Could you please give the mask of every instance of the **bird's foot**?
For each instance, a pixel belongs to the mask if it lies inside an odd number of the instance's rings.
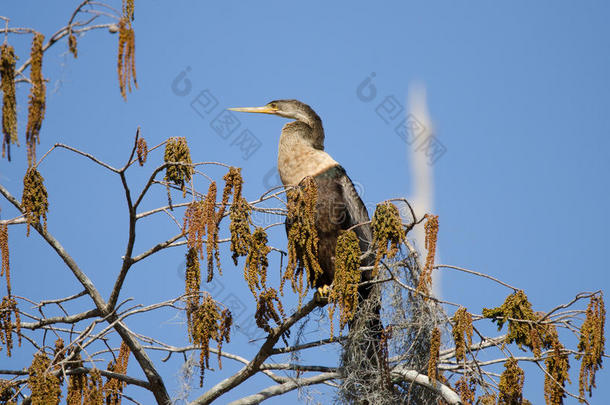
[[[328,297],[330,290],[330,286],[328,285],[323,285],[322,287],[318,287],[317,291],[318,291],[319,296],[322,298],[328,298]]]
[[[318,287],[314,295],[315,298],[318,303],[318,305],[323,306],[327,304],[328,302],[328,297],[330,290],[330,286],[326,285],[321,286],[323,287]]]

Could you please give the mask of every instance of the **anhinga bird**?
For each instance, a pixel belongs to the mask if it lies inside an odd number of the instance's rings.
[[[296,120],[284,125],[280,136],[278,152],[278,170],[284,186],[295,186],[307,177],[312,177],[315,181],[318,191],[318,198],[316,206],[316,228],[319,240],[318,259],[323,274],[312,281],[313,274],[309,274],[310,284],[321,292],[326,292],[334,278],[335,267],[334,263],[335,249],[340,231],[356,226],[352,229],[359,238],[361,251],[367,252],[372,242],[372,233],[366,208],[345,171],[324,149],[324,132],[321,119],[311,107],[297,100],[275,100],[261,107],[229,108],[234,111],[271,114]],[[366,298],[370,295],[371,285],[359,288],[361,300]],[[370,267],[373,263],[373,255],[367,255],[368,259],[364,259],[362,265]],[[361,281],[371,280],[371,270],[361,273]],[[291,225],[287,223],[287,231]]]
[[[233,111],[272,114],[296,120],[284,125],[280,136],[278,152],[278,170],[284,186],[296,186],[308,177],[314,178],[317,188],[315,226],[318,236],[318,262],[322,270],[322,275],[316,278],[311,268],[309,275],[310,286],[317,288],[322,295],[326,293],[333,281],[335,272],[335,250],[340,232],[352,228],[359,240],[361,252],[366,253],[360,265],[372,268],[375,259],[369,250],[372,244],[373,235],[367,210],[345,171],[324,149],[324,131],[320,117],[308,105],[296,100],[278,100],[261,107],[232,108]],[[369,405],[375,403],[380,387],[387,383],[383,369],[384,355],[380,345],[383,329],[380,317],[381,302],[372,282],[358,287],[359,299],[358,306],[352,320],[348,322],[350,333],[342,352],[342,365],[347,377],[342,390],[347,398],[356,403]],[[372,281],[372,270],[361,271],[361,281]],[[287,219],[285,228],[288,234],[291,225]]]

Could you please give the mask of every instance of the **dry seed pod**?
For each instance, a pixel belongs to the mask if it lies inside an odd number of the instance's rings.
[[[146,140],[143,138],[139,138],[137,141],[137,155],[138,161],[140,166],[143,166],[147,159],[148,149]]]

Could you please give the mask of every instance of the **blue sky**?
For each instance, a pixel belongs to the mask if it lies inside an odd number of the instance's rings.
[[[327,151],[346,168],[352,179],[360,184],[364,200],[369,204],[412,193],[407,146],[375,112],[382,99],[392,96],[404,105],[411,82],[425,84],[436,135],[447,151],[434,165],[436,214],[440,217],[439,247],[445,263],[483,271],[525,290],[536,310],[548,310],[583,291],[608,290],[610,227],[608,174],[610,170],[610,68],[608,3],[597,1],[484,2],[306,2],[165,2],[154,0],[135,3],[136,61],[139,88],[122,101],[116,77],[116,36],[96,31],[79,38],[78,59],[73,60],[64,41],[45,54],[43,73],[50,81],[39,156],[57,141],[83,149],[117,166],[127,159],[137,125],[150,146],[173,136],[186,136],[195,161],[220,161],[243,168],[246,197],[253,200],[273,184],[278,138],[284,119],[241,114],[237,131],[224,140],[212,128],[214,118],[226,107],[260,105],[274,99],[296,98],[310,104],[324,120]],[[49,227],[107,296],[119,267],[127,230],[125,205],[118,178],[65,151],[57,151],[40,168],[50,195]],[[68,271],[36,234],[26,240],[24,229],[10,228],[14,293],[34,298],[65,296],[80,291]],[[177,247],[133,269],[123,297],[149,303],[174,297],[184,289],[180,273],[185,250]],[[5,1],[0,14],[11,18],[11,26],[30,26],[49,36],[65,23],[78,2]],[[460,274],[445,273],[442,288],[445,297],[479,313],[483,306],[499,305],[509,292]],[[184,325],[169,312],[135,319],[129,325],[148,333],[158,332],[176,345],[184,344]],[[160,216],[142,225],[135,251],[141,251],[176,233],[173,224]],[[20,147],[11,163],[0,162],[1,182],[19,197],[26,163],[24,147]],[[221,294],[238,296],[250,310],[254,304],[237,268],[225,261]],[[137,189],[162,156],[156,152],[144,168],[133,167],[129,182]],[[357,87],[373,72],[377,98],[367,103],[357,98]],[[261,146],[245,157],[236,135],[247,128]],[[535,404],[544,403],[538,377],[526,375],[527,397]],[[208,113],[198,114],[190,104],[204,93],[219,103]],[[610,395],[608,371],[600,371],[594,405]],[[171,390],[181,360],[176,356],[161,366]],[[23,62],[28,57],[30,36],[10,36]],[[241,336],[227,350],[247,356],[256,347]],[[269,381],[256,378],[226,399],[255,392]],[[20,135],[25,131],[27,87],[19,89]],[[146,200],[144,210],[165,204],[165,191],[159,188]],[[236,367],[227,360],[222,373],[207,372],[209,387]],[[191,84],[182,96],[175,83],[182,71]],[[29,354],[24,349],[6,363],[22,367]],[[282,228],[271,235],[276,246],[285,243]],[[13,214],[7,203],[1,203],[3,219]],[[142,391],[133,390],[134,397],[148,399]],[[212,170],[210,174],[220,178],[223,171]]]

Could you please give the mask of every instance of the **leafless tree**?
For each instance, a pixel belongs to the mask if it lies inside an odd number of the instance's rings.
[[[381,362],[358,350],[358,342],[372,338],[356,327],[352,331],[336,326],[355,315],[346,307],[349,297],[342,295],[335,300],[315,294],[311,298],[295,272],[296,289],[283,291],[281,286],[267,285],[267,254],[285,255],[286,246],[268,246],[266,231],[282,225],[287,214],[286,190],[277,187],[248,202],[242,197],[240,170],[216,161],[193,162],[185,139],[175,137],[149,149],[138,128],[131,150],[124,151],[124,163],[116,167],[93,154],[58,142],[38,160],[36,154],[37,133],[28,138],[29,167],[25,176],[22,200],[0,183],[0,193],[18,214],[0,222],[0,241],[7,292],[0,308],[0,335],[6,356],[19,349],[33,354],[32,364],[19,369],[0,369],[0,403],[59,403],[62,394],[69,404],[138,403],[137,389],[123,391],[127,385],[151,392],[158,404],[187,403],[194,405],[210,404],[230,391],[242,392],[240,385],[257,374],[269,379],[268,387],[237,400],[232,404],[253,404],[297,390],[306,393],[311,387],[324,385],[339,402],[378,404],[389,403],[508,404],[527,403],[522,397],[523,373],[518,364],[534,363],[545,377],[544,391],[547,404],[561,404],[566,395],[586,403],[604,355],[605,309],[601,291],[577,293],[573,299],[545,312],[534,312],[523,290],[484,273],[434,262],[439,219],[432,215],[417,218],[406,198],[379,202],[373,221],[386,221],[391,232],[387,235],[375,234],[374,251],[358,253],[379,255],[374,284],[383,306],[382,317],[384,328],[380,341]],[[39,172],[46,160],[54,158],[63,149],[119,178],[129,223],[124,253],[109,296],[104,298],[96,285],[46,224],[47,192]],[[10,83],[44,90],[35,73],[25,77],[26,69],[36,70],[36,61],[52,45],[65,38],[76,57],[76,36],[91,30],[104,29],[119,35],[119,82],[123,97],[135,78],[133,47],[133,2],[124,1],[121,12],[97,1],[82,1],[65,25],[47,40],[19,68],[11,64],[6,41],[2,59],[3,121],[4,143],[9,149],[14,135],[10,127],[14,95],[10,98]],[[27,298],[27,286],[10,286],[9,228],[20,226],[35,230],[62,261],[79,286],[70,296],[35,301]],[[228,305],[204,291],[200,265],[208,271],[207,282],[217,276],[221,245],[229,245],[236,263],[243,256],[245,278],[257,305],[255,319],[263,338],[256,341],[257,349],[253,356],[238,355],[229,341],[234,328]],[[187,252],[185,291],[178,295],[168,292],[165,301],[147,305],[120,298],[129,274],[141,261],[150,261],[167,250],[179,247]],[[453,271],[500,285],[508,293],[503,305],[477,313],[434,296],[430,287],[432,271]],[[186,315],[184,331],[193,344],[185,346],[144,335],[130,326],[132,318],[163,309]],[[134,248],[143,222],[162,214],[176,227],[173,235],[158,235],[158,242],[139,252]],[[165,353],[164,361],[174,361],[184,379],[184,390],[171,397],[166,386],[168,377],[161,374],[150,353]],[[314,312],[328,320],[327,308],[331,310],[331,325],[325,338],[307,342],[302,333]],[[301,353],[325,350],[338,353],[333,366],[302,362]],[[131,187],[127,177],[134,166],[153,165],[145,185],[137,190]],[[154,188],[166,189],[170,199],[145,212],[141,204]],[[227,376],[214,386],[192,383],[196,368]],[[233,374],[211,369],[209,353],[243,366]],[[409,233],[418,226],[426,232],[426,251],[420,252],[409,242]],[[211,166],[227,169],[221,199],[216,199],[216,182],[208,170]],[[572,390],[568,382],[569,363],[579,358],[581,365],[578,391]],[[34,29],[10,27],[8,18],[1,17],[6,23],[4,35],[37,35]],[[45,115],[32,92],[30,105],[32,126]],[[86,298],[89,310],[71,311],[70,302]],[[274,219],[265,228],[252,226],[256,215]],[[132,354],[141,372],[127,373],[127,363]],[[484,332],[490,323],[500,326],[497,335]],[[228,227],[231,237],[219,238],[218,227]],[[50,307],[58,309],[63,315],[48,316]],[[579,344],[571,348],[562,342],[576,340]],[[207,184],[208,193],[201,193],[201,183]],[[128,281],[136,283],[141,274],[136,274]],[[332,286],[346,290],[351,286]],[[515,349],[525,349],[520,356]]]

